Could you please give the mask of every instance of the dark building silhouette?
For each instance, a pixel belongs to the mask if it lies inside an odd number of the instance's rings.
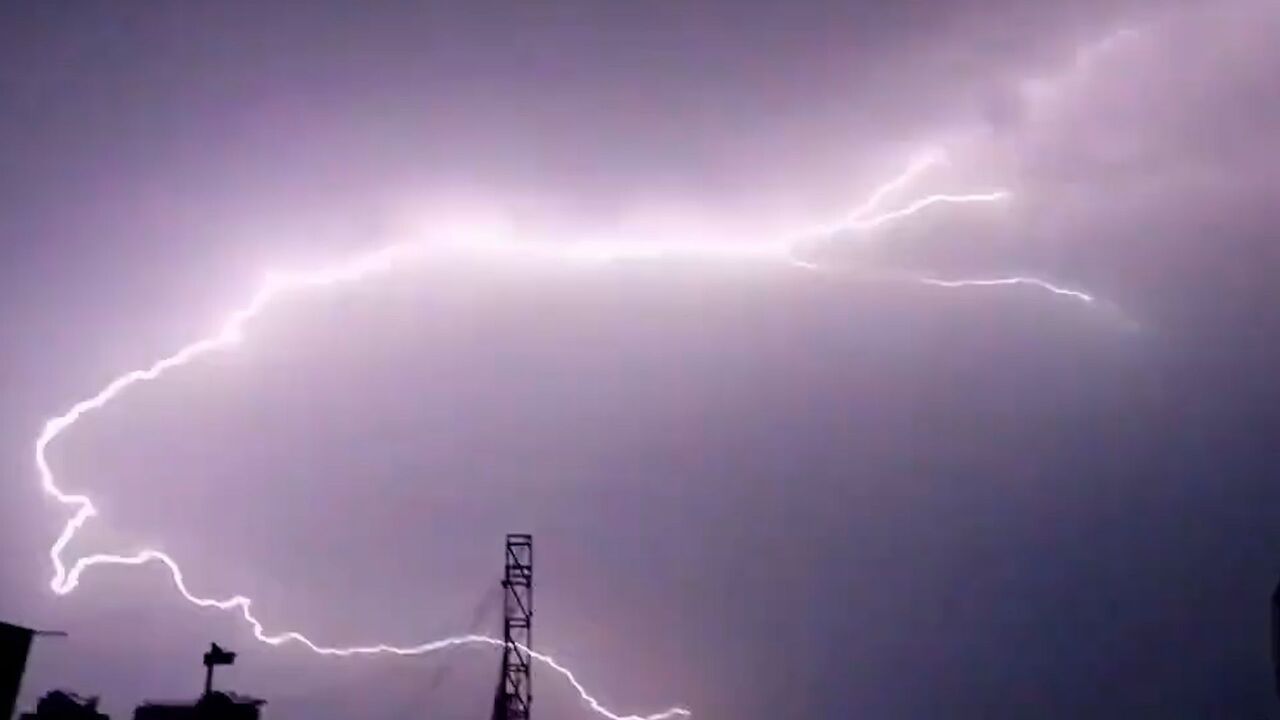
[[[98,697],[83,697],[67,691],[55,690],[48,693],[38,701],[35,712],[22,714],[19,720],[108,720],[108,716],[97,710]]]
[[[144,703],[135,710],[134,720],[259,720],[261,706],[266,704],[265,700],[224,692],[215,692],[212,688],[214,667],[235,664],[236,653],[227,651],[216,644],[211,644],[209,651],[202,656],[205,669],[205,683],[203,695],[195,703]]]
[[[1271,648],[1275,681],[1275,687],[1278,697],[1280,697],[1280,584],[1278,584],[1271,597],[1271,625],[1270,629],[1271,639]]]
[[[0,622],[0,720],[7,720],[12,717],[34,633],[31,629]]]
[[[178,704],[156,703],[144,703],[135,710],[134,720],[259,720],[261,712],[259,708],[267,702],[261,699],[248,697],[219,691],[206,694],[194,703]]]

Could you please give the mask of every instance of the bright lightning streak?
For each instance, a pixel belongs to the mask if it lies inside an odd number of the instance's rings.
[[[955,204],[986,203],[1002,200],[1009,197],[1009,192],[1001,190],[987,193],[963,195],[939,194],[930,195],[920,199],[899,210],[884,213],[868,219],[855,222],[851,224],[851,229],[862,230],[870,230],[898,219],[912,215],[933,205],[945,203]]]
[[[848,213],[849,223],[855,224],[876,210],[887,197],[904,188],[920,175],[933,167],[946,161],[946,156],[941,150],[931,149],[922,153],[912,161],[900,175],[874,190],[864,203]]]
[[[1082,291],[1062,287],[1041,279],[1030,277],[1014,277],[994,279],[947,280],[925,277],[919,278],[919,282],[935,286],[949,288],[1027,285],[1041,288],[1055,294],[1074,298],[1087,303],[1093,303],[1097,298]]]
[[[251,612],[251,599],[238,595],[225,600],[214,600],[196,596],[188,590],[181,569],[171,557],[159,551],[147,550],[132,556],[95,555],[81,560],[71,572],[66,589],[59,592],[68,592],[76,586],[80,572],[92,565],[140,565],[155,561],[167,566],[177,590],[190,602],[198,606],[223,610],[239,610],[242,617],[251,625],[255,638],[264,643],[276,646],[289,642],[297,642],[322,655],[348,657],[360,655],[391,654],[406,656],[420,655],[452,647],[475,644],[502,647],[504,641],[492,637],[474,634],[451,637],[413,646],[399,647],[385,644],[339,648],[319,646],[298,632],[285,632],[272,635],[266,633],[262,624]],[[611,720],[668,720],[675,717],[689,717],[690,711],[676,707],[650,715],[619,715],[609,710],[590,694],[572,672],[550,656],[519,645],[534,658],[544,663],[566,678],[593,711]]]
[[[114,565],[133,566],[155,563],[165,565],[178,592],[194,606],[238,612],[251,627],[255,638],[273,646],[296,642],[321,655],[348,656],[378,654],[419,655],[461,645],[503,645],[502,640],[482,635],[463,635],[412,646],[375,645],[338,648],[319,645],[299,632],[268,633],[251,610],[251,599],[240,595],[221,600],[196,595],[188,589],[182,569],[172,557],[156,549],[147,549],[132,555],[93,554],[80,558],[68,569],[62,557],[66,548],[86,522],[98,512],[89,496],[64,492],[58,485],[47,456],[50,445],[85,415],[103,407],[134,385],[152,380],[210,354],[234,347],[243,337],[245,326],[283,293],[353,283],[393,270],[404,262],[440,251],[478,256],[532,256],[564,261],[660,260],[678,258],[717,260],[760,260],[815,267],[793,257],[794,241],[743,245],[578,243],[572,244],[481,242],[459,245],[399,244],[344,263],[313,271],[271,274],[249,301],[229,315],[215,334],[196,340],[146,368],[125,373],[110,382],[96,394],[75,404],[65,413],[48,420],[36,440],[33,453],[44,492],[75,510],[48,552],[55,572],[49,587],[61,596],[74,590],[89,567]],[[919,156],[905,171],[879,188],[843,222],[822,231],[825,236],[872,229],[915,214],[937,204],[993,203],[1009,196],[1005,191],[966,195],[935,194],[916,200],[901,208],[874,215],[885,200],[945,158],[936,152]],[[532,656],[565,677],[590,709],[609,720],[666,720],[691,714],[678,706],[649,716],[615,714],[590,694],[572,672],[548,655],[531,651]],[[952,281],[923,278],[922,282],[946,287],[1028,284],[1090,302],[1093,297],[1032,278]]]
[[[932,194],[916,200],[901,209],[874,214],[888,197],[904,188],[926,171],[947,161],[946,155],[941,150],[930,150],[915,158],[902,173],[878,188],[864,202],[849,213],[843,221],[818,227],[800,235],[811,237],[826,237],[852,232],[864,232],[915,214],[931,206],[942,204],[988,203],[1007,199],[1010,194],[1003,190],[972,194]]]

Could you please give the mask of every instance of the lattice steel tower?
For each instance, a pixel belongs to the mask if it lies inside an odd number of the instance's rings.
[[[502,584],[504,591],[504,604],[502,678],[495,701],[494,717],[506,720],[528,720],[531,701],[531,676],[530,672],[531,624],[533,611],[532,578],[533,551],[531,534],[507,534],[505,548],[505,569]]]

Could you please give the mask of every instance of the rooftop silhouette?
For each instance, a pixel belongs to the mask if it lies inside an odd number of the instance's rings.
[[[134,712],[134,720],[259,720],[261,706],[266,704],[266,700],[225,692],[218,691],[205,694],[194,703],[143,703]]]
[[[108,720],[108,716],[97,709],[98,697],[84,697],[66,690],[55,690],[48,693],[38,701],[35,712],[21,714],[20,720]]]
[[[193,703],[143,703],[135,711],[133,720],[259,720],[261,706],[267,704],[265,700],[231,693],[212,690],[214,667],[234,664],[237,654],[212,643],[208,652],[203,655],[203,664],[206,670],[204,691],[200,698]]]

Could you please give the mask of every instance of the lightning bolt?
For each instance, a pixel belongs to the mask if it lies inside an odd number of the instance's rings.
[[[918,281],[924,284],[947,288],[1004,286],[1023,285],[1037,287],[1055,294],[1073,298],[1088,303],[1094,303],[1097,298],[1085,292],[1060,286],[1038,278],[1017,276],[1008,278],[957,280],[945,280],[928,277],[918,278]]]
[[[949,161],[944,151],[930,148],[913,159],[902,173],[874,190],[866,200],[847,214],[842,221],[818,226],[797,235],[803,238],[826,237],[869,231],[899,219],[913,215],[934,205],[949,204],[989,203],[1005,199],[1010,195],[1008,191],[1002,190],[971,194],[932,194],[916,200],[899,209],[875,214],[887,198],[904,188],[926,171]]]
[[[383,644],[349,647],[326,647],[295,631],[269,633],[252,611],[252,600],[239,594],[222,600],[191,593],[178,561],[158,549],[145,549],[133,555],[93,554],[81,557],[68,567],[62,556],[80,529],[99,512],[90,497],[60,489],[49,461],[50,446],[87,414],[102,409],[134,385],[151,381],[211,354],[232,349],[243,340],[246,325],[284,294],[361,282],[433,253],[467,254],[481,258],[530,255],[560,261],[614,261],[683,258],[714,260],[753,260],[811,266],[792,255],[797,241],[753,244],[526,243],[488,242],[449,245],[410,243],[393,245],[350,261],[307,272],[271,273],[247,302],[229,314],[215,333],[197,340],[146,367],[119,375],[94,395],[72,405],[68,411],[46,421],[34,444],[34,458],[43,491],[74,511],[48,552],[54,571],[49,588],[61,596],[76,590],[86,570],[99,566],[137,566],[155,564],[165,566],[176,589],[189,602],[199,607],[238,612],[258,640],[269,645],[299,644],[320,655],[345,656],[384,654],[415,656],[464,645],[503,646],[503,640],[471,633],[406,647]],[[1010,195],[1002,190],[966,195],[938,194],[925,196],[895,210],[878,211],[887,199],[946,158],[935,150],[915,158],[902,173],[873,191],[866,201],[846,215],[844,219],[819,230],[826,238],[867,231],[940,205],[996,202]],[[609,720],[668,720],[691,715],[688,709],[675,707],[649,715],[620,715],[602,705],[568,669],[549,655],[531,650],[531,656],[565,678],[591,710]],[[1033,278],[1015,277],[989,280],[948,280],[918,277],[919,282],[947,288],[992,285],[1029,285],[1091,303],[1092,296]]]
[[[1012,197],[1008,190],[995,190],[983,193],[961,194],[931,194],[913,201],[901,208],[877,213],[881,205],[893,194],[900,191],[929,169],[948,162],[947,153],[938,149],[930,149],[921,153],[897,176],[874,190],[865,202],[850,211],[842,221],[817,226],[797,235],[800,239],[838,237],[853,233],[865,233],[897,220],[912,216],[934,205],[953,204],[992,203]],[[1016,276],[987,279],[961,279],[951,280],[928,277],[915,277],[919,283],[946,288],[992,287],[1021,285],[1033,287],[1087,303],[1093,303],[1096,299],[1088,293],[1057,285],[1041,278]],[[791,263],[816,271],[820,266],[790,255]]]
[[[148,548],[133,555],[94,554],[80,558],[68,569],[61,558],[64,550],[81,527],[98,512],[89,496],[66,493],[58,487],[46,454],[50,443],[87,413],[99,409],[133,385],[160,378],[165,372],[190,363],[205,355],[234,346],[241,340],[244,325],[284,291],[354,282],[393,268],[394,262],[417,248],[397,245],[349,263],[312,274],[273,275],[246,305],[230,314],[216,335],[195,341],[149,367],[119,376],[94,396],[75,404],[67,413],[47,421],[35,444],[35,457],[44,490],[61,503],[77,508],[50,550],[55,573],[49,587],[61,596],[76,589],[84,572],[92,567],[114,565],[131,566],[158,563],[166,567],[176,589],[189,602],[200,607],[239,612],[259,641],[275,646],[291,642],[301,644],[317,654],[342,657],[377,654],[420,655],[456,646],[469,645],[504,646],[502,639],[481,635],[462,635],[411,646],[374,645],[337,648],[320,645],[294,630],[270,635],[252,612],[250,598],[240,595],[221,600],[196,595],[189,590],[179,563],[163,551]],[[534,658],[566,678],[588,707],[609,720],[664,720],[691,715],[687,708],[675,707],[650,715],[620,715],[603,706],[568,669],[549,655],[526,648]]]

